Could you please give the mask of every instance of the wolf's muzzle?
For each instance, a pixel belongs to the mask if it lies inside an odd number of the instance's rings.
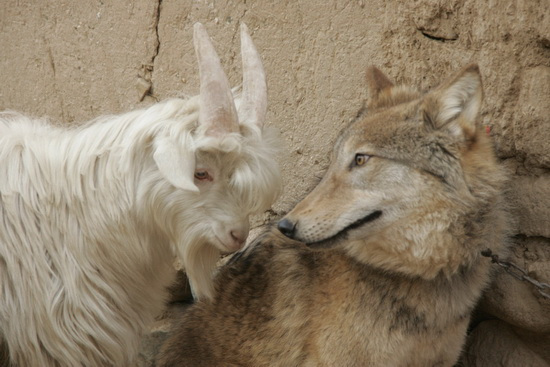
[[[327,238],[315,242],[305,243],[311,247],[323,247],[329,243],[335,244],[338,240],[346,237],[349,230],[355,229],[360,227],[379,218],[382,214],[382,211],[376,210],[362,218],[350,224],[341,230],[337,233]],[[296,239],[296,229],[298,221],[295,222],[287,218],[283,218],[277,223],[277,227],[280,232],[287,237],[292,239]]]

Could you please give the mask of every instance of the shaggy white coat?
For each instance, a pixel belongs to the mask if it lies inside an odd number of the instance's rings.
[[[8,346],[12,362],[19,366],[126,366],[136,357],[140,337],[147,326],[162,309],[166,298],[166,287],[172,283],[174,255],[179,255],[198,297],[208,297],[211,292],[210,278],[216,261],[228,240],[222,238],[235,230],[245,236],[248,231],[248,215],[268,209],[278,193],[280,178],[275,159],[275,139],[273,133],[253,122],[242,121],[235,132],[213,136],[207,133],[208,126],[199,125],[199,98],[172,99],[141,110],[120,115],[103,117],[77,128],[61,128],[14,113],[0,113],[0,337]],[[193,172],[208,172],[208,181],[192,180]],[[182,175],[191,176],[189,183]]]

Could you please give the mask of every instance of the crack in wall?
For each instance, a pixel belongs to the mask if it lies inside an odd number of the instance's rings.
[[[151,63],[154,69],[154,64],[155,60],[159,53],[161,41],[160,43],[159,27],[162,3],[163,0],[158,0],[157,6],[156,8],[155,15],[154,30],[156,38],[156,46],[155,51],[151,59]]]
[[[55,95],[59,100],[59,104],[61,112],[61,118],[64,123],[67,123],[66,117],[64,100],[63,95],[60,91],[58,84],[57,77],[56,66],[51,47],[49,40],[43,37],[44,44],[47,45],[47,53],[48,57],[49,65],[52,71],[53,80],[53,84]]]
[[[419,30],[423,36],[429,39],[441,42],[454,41],[458,39],[458,35],[457,37],[448,37],[437,36],[430,34],[427,32],[420,29]]]
[[[161,12],[162,2],[164,0],[158,0],[153,15],[153,24],[152,26],[155,38],[154,43],[154,49],[149,61],[143,64],[139,73],[136,87],[138,91],[138,97],[140,102],[149,96],[158,102],[158,97],[154,95],[153,78],[154,68],[156,57],[159,55],[161,42],[160,41],[159,28]]]

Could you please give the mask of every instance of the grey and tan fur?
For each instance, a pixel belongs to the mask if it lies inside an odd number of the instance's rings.
[[[452,366],[459,356],[472,310],[490,279],[491,263],[479,253],[488,247],[500,255],[505,251],[507,216],[502,196],[506,176],[496,161],[489,137],[477,121],[482,99],[482,85],[478,67],[472,64],[428,94],[421,94],[407,88],[394,86],[376,67],[369,68],[367,74],[369,90],[368,114],[346,128],[337,139],[329,168],[320,184],[277,225],[281,233],[269,232],[244,251],[234,256],[217,277],[217,292],[212,302],[198,302],[187,311],[162,348],[157,366],[438,366]]]

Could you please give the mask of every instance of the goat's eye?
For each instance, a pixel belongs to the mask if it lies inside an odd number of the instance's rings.
[[[212,179],[212,178],[206,170],[197,170],[199,171],[195,171],[194,177],[198,180],[203,181],[211,181]]]
[[[361,166],[365,164],[371,156],[364,154],[362,154],[359,153],[355,155],[354,162],[356,166]]]

